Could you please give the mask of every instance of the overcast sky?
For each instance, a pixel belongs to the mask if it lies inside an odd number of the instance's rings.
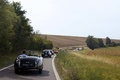
[[[120,0],[8,0],[10,1],[14,1],[21,2],[23,9],[27,11],[26,16],[26,17],[30,19],[32,23],[31,24],[35,32],[36,31],[40,31],[41,34],[47,34],[60,35],[79,36],[86,37],[89,35],[91,35],[95,37],[104,38],[108,37],[112,39],[120,39]]]

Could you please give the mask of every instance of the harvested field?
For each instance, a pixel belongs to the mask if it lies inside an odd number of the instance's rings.
[[[86,46],[85,39],[86,41],[86,37],[81,37],[71,36],[67,36],[53,35],[42,35],[43,38],[47,37],[47,39],[53,42],[54,47],[62,47],[75,46]]]
[[[77,46],[86,46],[85,40],[86,42],[86,37],[72,36],[68,36],[58,35],[54,35],[42,34],[41,37],[46,38],[48,40],[52,41],[55,48],[56,47],[64,47]],[[114,40],[116,39],[113,40],[111,41],[118,42],[120,43],[120,40]],[[105,42],[105,39],[102,40]]]

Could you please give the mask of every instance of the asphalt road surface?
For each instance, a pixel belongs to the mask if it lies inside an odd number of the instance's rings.
[[[13,66],[4,70],[0,71],[0,80],[56,80],[56,79],[53,69],[52,64],[52,60],[53,56],[52,58],[44,58],[44,63],[43,70],[42,74],[39,74],[38,71],[33,70],[29,71],[20,72],[20,74],[16,74],[15,75]]]

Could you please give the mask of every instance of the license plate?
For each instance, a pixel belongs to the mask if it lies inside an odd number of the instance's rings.
[[[44,55],[47,56],[49,55]]]
[[[23,64],[23,66],[28,66],[28,64]]]

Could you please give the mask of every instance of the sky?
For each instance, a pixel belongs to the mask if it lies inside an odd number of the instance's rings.
[[[108,37],[112,39],[120,39],[120,0],[7,0],[11,2],[13,1],[17,2],[16,1],[21,3],[22,9],[27,11],[26,16],[28,18],[31,20],[31,26],[33,27],[34,31],[39,31],[39,33],[44,34],[60,35],[73,36],[87,37],[89,35],[99,38],[104,38]]]

